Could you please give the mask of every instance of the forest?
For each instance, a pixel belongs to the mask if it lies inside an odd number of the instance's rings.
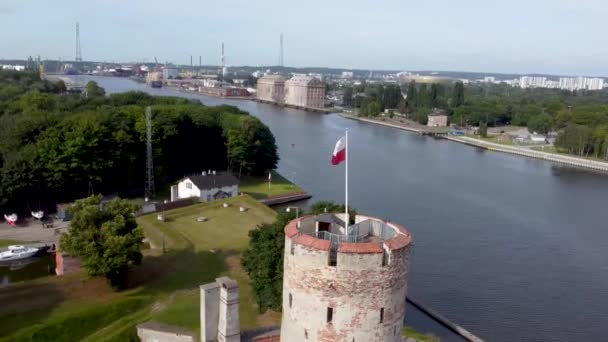
[[[64,82],[52,83],[42,79],[34,72],[0,71],[0,209],[19,211],[41,207],[52,207],[56,203],[72,201],[92,193],[110,194],[117,193],[123,196],[142,195],[145,182],[145,107],[151,106],[152,118],[154,170],[157,186],[203,170],[231,170],[236,174],[260,175],[276,167],[279,158],[273,134],[261,121],[232,106],[206,106],[197,101],[173,97],[156,97],[140,92],[128,92],[106,96],[104,90],[91,81],[87,86],[87,96],[67,93]]]
[[[496,127],[510,125],[528,127],[528,131],[542,134],[557,133],[555,145],[559,152],[608,160],[608,89],[597,91],[580,90],[575,91],[541,88],[530,88],[524,89],[513,87],[504,83],[497,84],[479,83],[464,84],[459,81],[452,83],[438,83],[428,84],[413,81],[401,85],[363,84],[353,87],[344,87],[344,105],[357,108],[359,115],[368,116],[376,116],[388,109],[393,109],[413,120],[426,124],[428,114],[435,108],[445,109],[449,115],[449,122],[458,126],[483,126]]]

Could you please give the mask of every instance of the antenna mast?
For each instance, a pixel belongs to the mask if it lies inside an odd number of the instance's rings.
[[[80,23],[76,22],[76,53],[75,60],[76,62],[80,62],[82,61],[82,57],[80,39],[80,35],[79,24]]]
[[[282,67],[284,66],[284,52],[283,37],[283,33],[281,33],[280,36],[280,43],[279,60],[279,66]]]
[[[146,107],[146,112],[145,116],[146,120],[146,174],[145,197],[145,202],[149,201],[154,195],[155,191],[154,178],[153,157],[152,142],[152,131],[151,110],[151,106]]]

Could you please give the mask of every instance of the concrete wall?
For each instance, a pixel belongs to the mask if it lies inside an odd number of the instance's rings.
[[[137,334],[141,342],[195,342],[197,338],[195,334],[184,329],[173,327],[152,322],[147,322],[137,326]]]
[[[178,195],[180,199],[192,197],[200,197],[200,190],[188,179],[184,179],[178,183]],[[187,184],[191,184],[191,188],[187,188]]]
[[[395,244],[386,244],[381,247],[375,243],[348,244],[353,252],[341,252],[338,248],[337,266],[328,266],[329,251],[314,247],[319,244],[315,241],[307,241],[300,235],[286,236],[285,247],[283,297],[283,313],[281,329],[281,340],[298,342],[323,341],[402,341],[401,332],[405,315],[405,303],[409,265],[409,243],[394,250]],[[327,323],[327,307],[333,308],[333,318],[331,323]],[[386,250],[388,263],[383,266],[383,255]],[[384,313],[382,323],[380,319],[382,308]]]
[[[432,127],[446,127],[447,125],[447,116],[441,115],[429,115],[428,117],[427,126]]]

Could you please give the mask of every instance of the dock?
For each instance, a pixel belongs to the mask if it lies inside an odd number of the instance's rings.
[[[422,312],[431,318],[451,331],[462,337],[466,340],[472,342],[484,342],[482,339],[476,336],[464,328],[448,319],[425,305],[418,301],[412,298],[408,295],[406,298],[406,301],[414,306]]]
[[[308,199],[312,197],[311,195],[305,192],[299,192],[283,195],[274,196],[259,200],[262,203],[268,206],[271,206],[295,202]]]

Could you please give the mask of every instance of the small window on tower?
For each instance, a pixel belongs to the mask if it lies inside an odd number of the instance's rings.
[[[381,308],[380,311],[380,323],[383,323],[384,317],[384,308]]]
[[[293,241],[290,241],[291,246],[290,247],[290,251],[291,255],[294,255],[295,247],[295,245]]]
[[[293,307],[292,306],[292,295],[290,292],[289,297],[289,308]]]
[[[327,309],[327,323],[330,323],[331,325],[333,318],[333,308],[329,307]]]

